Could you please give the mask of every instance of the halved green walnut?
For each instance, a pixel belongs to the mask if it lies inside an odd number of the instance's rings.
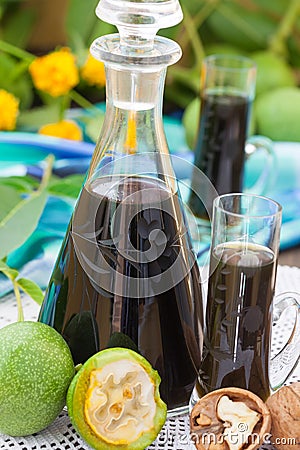
[[[147,360],[137,353],[131,350],[123,348],[112,348],[101,351],[90,358],[81,368],[74,378],[68,390],[67,401],[68,410],[71,421],[78,432],[94,449],[101,450],[117,448],[137,450],[143,449],[150,445],[159,433],[166,419],[167,407],[160,397],[159,391],[160,377]]]

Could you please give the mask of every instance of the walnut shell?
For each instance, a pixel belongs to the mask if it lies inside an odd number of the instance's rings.
[[[209,393],[200,399],[193,408],[190,415],[190,424],[191,438],[196,446],[197,450],[229,450],[229,447],[223,436],[226,424],[218,417],[217,411],[218,403],[221,397],[226,396],[232,401],[245,403],[251,409],[259,413],[260,417],[259,421],[255,426],[251,435],[246,443],[242,446],[243,450],[255,450],[263,443],[264,437],[269,435],[271,427],[271,415],[269,410],[265,403],[257,396],[248,390],[233,387],[219,389]],[[203,416],[207,420],[203,422]],[[209,423],[208,418],[211,422]]]
[[[284,386],[272,395],[269,398],[266,403],[271,413],[272,421],[272,426],[271,431],[272,437],[272,441],[278,450],[295,450],[300,447],[300,382],[296,382],[288,386]]]

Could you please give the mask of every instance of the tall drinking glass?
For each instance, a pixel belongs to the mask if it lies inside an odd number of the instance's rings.
[[[204,173],[214,186],[219,195],[234,192],[243,192],[244,172],[246,158],[262,148],[266,155],[266,161],[265,168],[268,173],[264,170],[252,189],[255,194],[263,194],[272,177],[272,170],[275,160],[271,141],[265,137],[259,136],[253,136],[248,140],[248,128],[252,103],[255,95],[256,77],[256,65],[252,59],[234,55],[211,55],[203,60],[201,72],[200,87],[201,106],[199,128],[195,148],[195,154],[194,165]],[[197,185],[197,171],[194,171],[191,183],[192,189],[188,200],[189,207],[197,219],[208,221],[208,212],[198,193],[199,189]],[[203,225],[208,225],[205,221]]]
[[[270,395],[270,383],[275,388],[283,383],[297,362],[299,357],[300,330],[299,317],[300,308],[299,295],[285,295],[276,306],[276,316],[272,313],[278,257],[282,208],[277,202],[265,197],[249,194],[225,194],[216,198],[213,205],[212,239],[204,337],[204,348],[198,381],[193,394],[196,399],[215,389],[233,386],[250,390],[265,400]],[[288,307],[294,309],[294,327],[289,340],[282,352],[270,361],[270,351],[272,320],[280,319],[281,313]],[[269,367],[280,372],[270,377]]]

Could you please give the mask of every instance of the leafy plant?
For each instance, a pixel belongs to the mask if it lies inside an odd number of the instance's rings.
[[[39,286],[32,280],[21,277],[18,271],[7,264],[7,256],[22,245],[34,231],[39,221],[41,215],[45,207],[48,196],[53,195],[67,197],[76,198],[82,185],[83,179],[83,175],[72,175],[61,179],[52,175],[52,167],[54,159],[51,155],[46,159],[46,166],[42,180],[39,184],[34,178],[28,177],[20,177],[0,178],[0,195],[2,200],[0,204],[0,240],[1,244],[0,253],[0,272],[11,281],[18,307],[18,320],[24,320],[21,299],[21,291],[25,293],[40,305],[43,299],[43,293]]]

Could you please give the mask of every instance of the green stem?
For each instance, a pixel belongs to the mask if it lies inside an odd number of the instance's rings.
[[[12,280],[13,284],[14,292],[17,303],[18,313],[18,320],[19,322],[24,321],[24,316],[22,304],[20,291],[17,282],[14,280]]]
[[[20,59],[28,61],[28,62],[32,62],[34,60],[34,56],[30,53],[13,45],[6,42],[2,40],[0,40],[0,51],[2,51]]]
[[[64,95],[61,100],[60,105],[59,116],[59,120],[63,120],[64,119],[66,110],[70,107],[71,99],[69,95]]]
[[[19,82],[17,81],[19,77],[23,76],[24,73],[28,71],[28,68],[30,63],[27,59],[26,61],[22,60],[24,61],[18,63],[17,68],[17,69],[13,71],[13,75],[11,78],[12,81]]]
[[[84,109],[88,109],[93,108],[97,109],[92,103],[87,100],[80,94],[76,91],[75,90],[71,90],[69,93],[69,97],[79,106]]]
[[[46,159],[46,167],[44,171],[42,179],[37,191],[40,192],[47,188],[52,172],[52,171],[54,160],[55,159],[53,155],[51,153]]]
[[[286,11],[280,22],[278,27],[276,31],[273,35],[270,40],[269,49],[274,52],[280,54],[286,54],[286,40],[291,34],[295,23],[300,14],[300,0],[291,0]]]
[[[193,18],[194,27],[198,30],[204,22],[213,12],[218,6],[221,0],[212,0],[207,2],[206,2]],[[190,40],[190,37],[187,29],[186,29],[180,39],[180,44],[184,53],[187,46]]]
[[[218,8],[218,12],[230,23],[249,38],[258,46],[264,45],[264,39],[260,32],[252,25],[245,19],[231,9],[227,3],[221,3]]]
[[[186,30],[188,34],[194,51],[196,62],[196,68],[200,69],[202,62],[202,61],[205,56],[205,52],[199,35],[192,18],[187,8],[183,7],[184,17],[184,25]]]

